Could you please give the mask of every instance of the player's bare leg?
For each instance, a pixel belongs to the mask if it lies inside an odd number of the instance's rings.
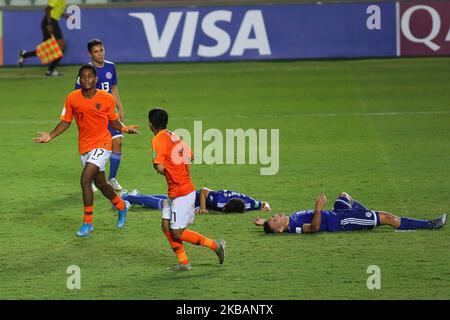
[[[161,224],[161,228],[163,232],[164,233],[170,231],[170,220],[164,219],[163,218]]]
[[[100,172],[99,172],[95,175],[94,180],[95,184],[105,197],[111,201],[117,196],[113,188],[110,184],[107,183],[104,171]]]
[[[88,162],[84,167],[82,173],[80,181],[83,197],[83,202],[85,207],[88,206],[93,206],[93,192],[91,186],[92,181],[93,181],[95,176],[99,173],[99,168],[95,165],[93,164]]]
[[[398,217],[390,213],[381,211],[379,214],[380,220],[380,224],[385,225],[389,225],[399,230],[404,230],[427,229],[439,229],[446,224],[447,216],[446,214],[442,214],[442,215],[434,219],[430,220],[421,220],[403,217]]]
[[[130,206],[130,203],[121,199],[115,192],[111,185],[108,184],[106,180],[104,171],[100,171],[102,172],[98,172],[94,179],[95,184],[105,197],[115,206],[118,211],[117,228],[121,228],[125,225],[126,221],[126,215]]]
[[[83,224],[80,229],[77,233],[77,236],[81,237],[85,237],[93,231],[92,214],[93,216],[93,192],[91,186],[92,181],[94,176],[99,172],[99,168],[95,165],[91,163],[87,163],[84,167],[81,175],[80,182],[82,190],[84,209],[84,215]]]
[[[187,257],[183,243],[179,240],[175,240],[172,235],[170,227],[170,220],[163,218],[161,224],[161,228],[166,237],[167,238],[172,249],[176,255],[179,262],[174,266],[167,268],[167,270],[180,271],[188,271],[192,269],[192,267]]]
[[[119,153],[123,152],[122,151],[122,137],[116,137],[118,138],[114,138],[112,144],[112,152]]]
[[[395,228],[400,228],[401,218],[394,215],[390,213],[382,211],[379,212],[380,224],[383,225],[389,225]]]
[[[225,252],[225,240],[212,240],[206,237],[199,233],[190,230],[185,228],[182,229],[170,229],[172,237],[175,241],[184,242],[189,242],[193,244],[198,245],[204,246],[209,248],[215,252],[219,259],[219,263],[223,265]]]
[[[181,229],[170,229],[172,236],[176,241],[181,241],[181,239],[180,239],[182,234],[185,230],[185,228]]]
[[[345,197],[349,202],[351,206],[353,203],[353,199],[349,194],[345,192],[341,192],[339,196],[340,197]]]

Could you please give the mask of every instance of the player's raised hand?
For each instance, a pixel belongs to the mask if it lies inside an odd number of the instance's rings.
[[[140,132],[136,129],[139,128],[139,125],[131,125],[129,126],[128,126],[130,130],[129,133],[132,134],[140,134]]]
[[[316,209],[321,210],[324,208],[327,202],[326,196],[322,193],[317,197],[316,202]]]
[[[256,225],[258,226],[262,226],[266,221],[267,220],[259,217],[257,217],[253,219],[252,222]]]
[[[38,143],[46,143],[50,141],[52,139],[49,133],[45,132],[38,132],[37,134],[38,136],[32,139],[33,142]]]
[[[268,202],[262,202],[262,206],[261,209],[263,212],[267,212],[271,211],[271,210],[270,206]]]
[[[123,132],[130,134],[140,134],[140,132],[136,129],[139,128],[139,125],[126,125],[128,126],[123,126],[121,130]]]

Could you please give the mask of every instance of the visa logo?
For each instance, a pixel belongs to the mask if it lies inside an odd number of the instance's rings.
[[[178,57],[191,57],[194,50],[197,55],[201,57],[218,57],[228,53],[231,56],[242,56],[246,50],[252,49],[258,51],[259,55],[271,55],[271,51],[263,16],[261,10],[248,10],[240,23],[239,29],[234,39],[232,39],[228,32],[216,24],[222,22],[230,23],[234,20],[232,11],[226,10],[216,10],[208,13],[199,22],[199,12],[194,11],[188,12],[170,12],[164,26],[158,28],[154,14],[149,12],[143,13],[129,13],[129,16],[139,19],[143,25],[150,53],[153,58],[165,58],[168,53],[183,16],[185,16],[182,27],[182,34],[179,46]],[[214,40],[214,45],[207,45],[200,43],[194,48],[195,38],[202,39],[205,35]],[[161,30],[160,34],[157,30]]]

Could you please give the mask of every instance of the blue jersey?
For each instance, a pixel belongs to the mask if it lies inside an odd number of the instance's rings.
[[[206,199],[206,208],[218,211],[222,211],[226,203],[230,200],[234,198],[238,198],[244,201],[245,205],[245,210],[256,210],[261,208],[261,202],[256,200],[249,196],[245,195],[245,194],[230,190],[219,190],[217,191],[210,191]],[[199,197],[200,193],[201,192],[197,191],[196,196],[196,201],[195,206],[198,207],[199,205]]]
[[[335,202],[332,211],[321,211],[321,223],[319,231],[327,231],[331,232],[361,230],[367,230],[380,225],[379,212],[369,210],[357,201],[355,200],[350,204],[347,199],[340,197]],[[308,210],[294,213],[289,217],[289,225],[286,232],[293,233],[303,233],[303,224],[311,224],[315,210]]]
[[[96,67],[98,80],[96,84],[96,88],[111,93],[113,86],[117,85],[117,77],[114,63],[109,61],[105,60],[102,68]],[[81,88],[78,76],[77,81],[75,88],[77,89]],[[89,64],[93,65],[91,61]]]
[[[292,214],[289,218],[289,225],[286,232],[291,233],[303,233],[303,224],[311,224],[314,214],[314,210],[308,210],[304,211],[300,211]],[[321,223],[319,231],[332,231],[333,227],[332,219],[334,218],[333,215],[334,213],[331,211],[321,211]]]

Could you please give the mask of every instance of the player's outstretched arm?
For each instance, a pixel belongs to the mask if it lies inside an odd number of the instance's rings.
[[[271,210],[270,206],[268,202],[262,201],[261,204],[261,209],[263,212],[267,212],[271,211]]]
[[[51,133],[43,132],[37,132],[38,136],[32,139],[34,143],[47,143],[62,133],[66,130],[71,126],[70,122],[61,121],[55,128]]]
[[[119,117],[119,120],[122,121],[124,120],[124,112],[122,104],[120,98],[118,90],[117,85],[113,85],[111,89],[111,92],[115,100]]]
[[[321,210],[325,207],[327,200],[325,195],[321,193],[317,198],[316,201],[313,218],[311,224],[304,224],[302,230],[303,228],[303,233],[312,233],[317,232],[320,230],[321,218]]]
[[[109,122],[112,128],[113,128],[124,133],[133,134],[140,134],[140,132],[136,129],[140,127],[137,125],[129,125],[127,126],[122,124],[122,122],[118,119]]]
[[[200,191],[200,198],[199,203],[200,201],[200,206],[199,213],[208,213],[208,211],[206,207],[206,199],[208,195],[211,190],[205,187],[202,187]]]
[[[140,134],[140,132],[136,129],[139,128],[139,125],[129,125],[127,126],[122,126],[120,130],[122,132],[130,134]]]
[[[252,220],[255,225],[260,226],[264,225],[264,223],[268,220],[258,217],[257,217]]]

